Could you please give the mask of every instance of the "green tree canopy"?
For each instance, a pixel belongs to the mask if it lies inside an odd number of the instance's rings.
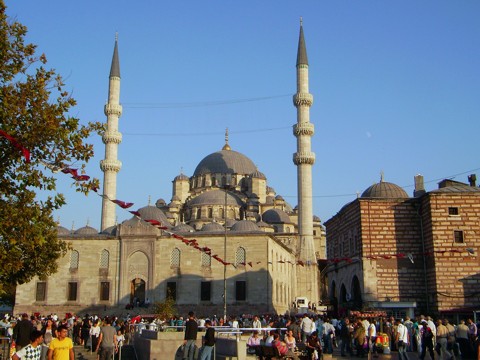
[[[73,163],[80,164],[79,174],[84,172],[85,165],[93,155],[93,146],[86,142],[92,131],[102,131],[102,125],[98,123],[81,124],[78,118],[69,115],[69,111],[76,103],[65,88],[62,77],[53,70],[46,67],[47,60],[44,54],[36,55],[36,45],[25,43],[26,27],[7,16],[4,0],[0,0],[0,265],[0,294],[5,284],[19,284],[29,281],[35,276],[43,278],[55,272],[58,258],[66,253],[69,245],[57,239],[56,226],[52,213],[66,203],[63,195],[56,192],[56,178],[53,171],[68,167]],[[87,194],[90,189],[98,187],[98,180],[81,181],[73,180],[78,190]],[[22,151],[27,149],[30,154],[29,162]],[[69,181],[69,177],[64,176],[61,181]],[[36,194],[42,191],[42,201]]]

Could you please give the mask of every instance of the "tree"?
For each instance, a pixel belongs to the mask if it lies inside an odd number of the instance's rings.
[[[165,300],[161,302],[158,302],[154,303],[153,310],[157,317],[163,320],[167,320],[167,321],[172,317],[177,315],[177,309],[175,304],[175,300],[171,297],[167,296]]]
[[[69,115],[69,110],[77,104],[66,89],[62,79],[54,70],[46,68],[47,59],[44,54],[36,55],[36,45],[25,43],[26,27],[7,16],[4,0],[0,0],[0,265],[0,294],[6,284],[14,285],[27,282],[35,276],[44,278],[57,271],[57,260],[66,253],[69,245],[57,238],[56,224],[53,218],[53,211],[65,204],[64,195],[56,193],[56,178],[53,171],[68,169],[72,163],[80,163],[79,174],[84,173],[85,165],[93,155],[93,145],[85,143],[92,132],[101,132],[103,128],[100,123],[80,124],[79,119]],[[98,188],[98,179],[85,181],[86,177],[76,176],[74,181],[77,190],[86,194],[92,189]],[[37,195],[42,191],[42,201]],[[69,178],[64,176],[62,181]]]

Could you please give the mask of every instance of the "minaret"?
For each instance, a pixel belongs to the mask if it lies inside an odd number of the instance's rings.
[[[313,215],[312,192],[312,166],[315,161],[315,155],[311,150],[311,138],[314,133],[314,125],[309,121],[310,113],[310,108],[313,103],[313,97],[309,92],[308,62],[303,30],[303,23],[301,18],[300,23],[300,30],[296,65],[297,73],[297,92],[293,97],[293,101],[294,105],[297,109],[297,122],[293,127],[293,132],[297,139],[297,151],[293,156],[293,162],[297,166],[298,198],[298,226],[299,238],[298,259],[301,264],[305,264],[305,267],[298,266],[299,274],[297,274],[297,292],[298,296],[307,296],[310,300],[314,301],[318,300],[318,284],[316,284],[316,260],[313,237]]]
[[[102,139],[105,146],[105,159],[100,162],[100,169],[104,172],[102,209],[101,230],[102,231],[109,227],[114,226],[116,221],[116,205],[110,201],[116,199],[116,180],[117,174],[120,170],[122,165],[118,158],[118,147],[122,140],[122,135],[118,130],[118,120],[122,113],[122,107],[119,102],[120,94],[120,71],[118,51],[118,36],[116,34],[114,51],[111,66],[109,78],[109,90],[108,101],[104,108],[104,112],[107,117],[107,127]]]

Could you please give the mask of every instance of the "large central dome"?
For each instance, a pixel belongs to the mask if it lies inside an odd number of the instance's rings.
[[[257,169],[253,162],[246,156],[238,152],[231,150],[221,150],[207,156],[199,163],[194,172],[194,176],[212,173],[223,174],[249,174],[254,173]]]

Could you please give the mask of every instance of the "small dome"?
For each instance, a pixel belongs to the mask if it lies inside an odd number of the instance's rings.
[[[287,213],[282,210],[278,209],[272,209],[265,211],[262,216],[263,221],[264,221],[270,224],[275,223],[291,223],[291,221]]]
[[[224,232],[225,230],[225,229],[221,224],[217,223],[206,223],[201,229],[202,232]]]
[[[212,190],[203,193],[197,196],[188,202],[188,206],[193,206],[214,205],[225,205],[225,191],[219,190]],[[229,192],[227,192],[227,205],[242,206],[242,201],[236,196]]]
[[[189,177],[185,175],[182,172],[181,174],[175,177],[174,180],[175,181],[189,181]]]
[[[285,201],[283,197],[281,195],[277,195],[275,198],[275,200],[280,201]]]
[[[318,216],[314,215],[313,217],[313,221],[316,222],[320,222],[321,220]]]
[[[159,221],[162,225],[162,226],[171,227],[171,226],[166,216],[163,211],[158,208],[154,206],[149,205],[139,209],[138,211],[140,214],[140,218],[143,220],[155,220]]]
[[[178,195],[174,195],[172,198],[172,202],[181,202],[181,200],[179,196]]]
[[[57,234],[60,236],[70,235],[71,233],[71,231],[64,227],[59,225],[58,227],[57,225]]]
[[[76,235],[98,235],[98,230],[94,228],[87,225],[78,229],[73,233]]]
[[[247,175],[257,171],[256,167],[250,159],[241,153],[231,150],[221,150],[207,156],[199,163],[194,172],[194,176],[206,174],[236,174]]]
[[[156,207],[160,208],[167,205],[166,204],[166,203],[164,199],[161,198],[157,200],[155,204]]]
[[[187,224],[183,223],[181,223],[173,228],[173,231],[181,233],[190,233],[195,231],[193,227]]]
[[[267,186],[266,189],[267,194],[270,193],[275,193],[275,192],[274,188],[273,188],[269,186]]]
[[[388,182],[380,181],[380,182],[369,187],[362,193],[361,198],[373,198],[394,199],[401,199],[409,197],[407,193],[399,186],[395,184]]]
[[[260,231],[259,227],[254,222],[247,220],[243,220],[236,222],[231,229],[231,231],[236,232],[256,232]]]
[[[266,180],[266,176],[261,172],[257,170],[251,174],[249,175],[253,178],[262,179],[262,180]]]
[[[101,234],[112,235],[110,236],[115,236],[117,231],[117,226],[115,225],[110,227],[109,227],[102,231]]]

